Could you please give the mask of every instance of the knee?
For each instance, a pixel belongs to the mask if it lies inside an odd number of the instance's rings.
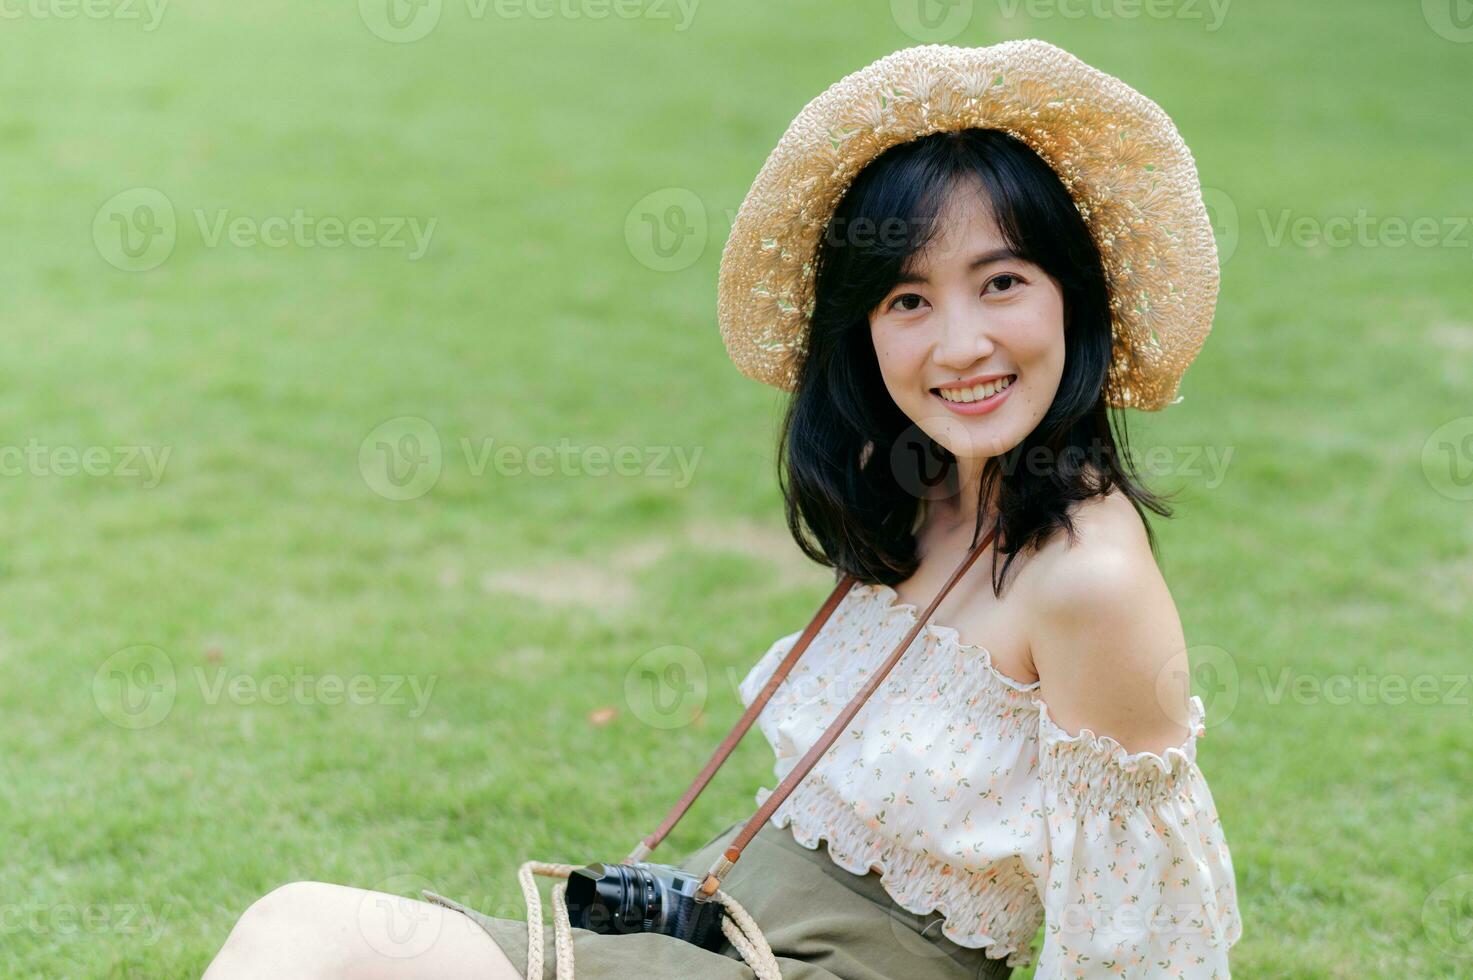
[[[204,980],[232,980],[236,977],[255,977],[271,975],[273,970],[289,964],[291,976],[326,978],[337,973],[333,945],[325,942],[320,917],[333,903],[333,897],[342,887],[315,881],[296,881],[279,886],[254,901],[239,918],[222,948],[204,976]]]
[[[311,919],[313,913],[332,903],[335,896],[344,890],[343,886],[308,880],[290,882],[276,887],[253,902],[241,916],[241,922],[253,930],[282,931]]]

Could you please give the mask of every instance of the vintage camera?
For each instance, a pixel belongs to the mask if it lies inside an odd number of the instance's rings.
[[[594,863],[570,872],[565,895],[571,926],[605,934],[652,932],[665,934],[716,952],[725,938],[720,927],[724,906],[716,900],[697,901],[695,895],[705,875],[694,875],[668,865],[640,862],[629,864]]]

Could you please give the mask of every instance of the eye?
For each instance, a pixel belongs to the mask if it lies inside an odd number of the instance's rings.
[[[897,310],[904,312],[912,312],[919,308],[919,304],[925,302],[924,298],[915,293],[903,293],[894,298],[886,307],[886,311]]]
[[[1020,276],[1010,273],[1002,273],[989,281],[984,288],[984,294],[990,286],[1001,281],[1006,281],[1010,284],[1008,288],[998,290],[999,292],[1016,291],[1016,285],[1025,282]]]

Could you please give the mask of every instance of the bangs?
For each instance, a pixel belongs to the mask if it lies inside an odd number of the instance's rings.
[[[892,147],[873,160],[853,182],[828,222],[818,250],[815,290],[827,296],[826,314],[856,327],[912,268],[916,257],[934,242],[941,226],[940,216],[955,194],[977,193],[992,216],[1005,245],[1019,257],[1043,269],[1066,287],[1080,266],[1056,247],[1062,237],[1089,235],[1065,187],[1051,168],[1022,143],[997,130],[971,130],[935,134]],[[999,142],[1016,144],[998,153]]]

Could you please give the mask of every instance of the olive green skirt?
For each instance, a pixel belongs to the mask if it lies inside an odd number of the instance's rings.
[[[877,872],[857,876],[833,863],[822,840],[818,850],[810,850],[794,839],[790,830],[768,823],[755,835],[721,885],[753,916],[774,952],[785,980],[987,980],[1011,976],[1004,958],[989,959],[982,949],[959,946],[941,933],[940,913],[921,915],[902,909],[883,889]],[[639,977],[751,980],[756,976],[727,940],[717,953],[658,933],[608,935],[574,927],[572,931],[576,977],[580,980]],[[426,893],[427,899],[466,914],[485,929],[519,971],[525,971],[527,960],[527,924],[523,921],[490,917],[442,896]],[[696,874],[704,874],[745,822],[735,822],[675,866]],[[544,924],[543,980],[555,980],[555,948],[551,925]],[[659,850],[650,859],[660,862]]]

